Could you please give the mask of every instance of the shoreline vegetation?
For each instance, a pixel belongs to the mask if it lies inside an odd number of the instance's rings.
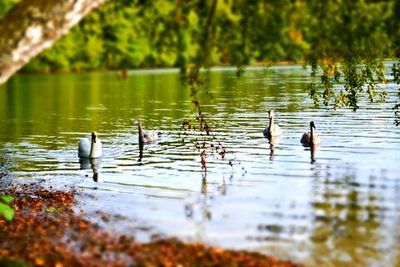
[[[127,72],[144,71],[174,70],[176,70],[176,72],[180,72],[182,70],[177,66],[162,66],[155,68],[148,67],[126,68],[67,68],[63,69],[61,68],[57,68],[51,69],[47,68],[39,70],[35,70],[23,69],[15,75],[24,75],[47,74],[67,74],[82,73],[105,72],[116,72],[117,76],[115,77],[124,79],[127,78]],[[209,67],[205,67],[205,69],[231,68],[237,70],[240,68],[244,68],[245,71],[248,68],[264,68],[268,69],[269,67],[278,66],[294,66],[298,65],[302,66],[307,67],[307,62],[303,60],[282,60],[278,61],[253,62],[255,63],[240,66],[236,66],[228,64],[224,64],[214,65]],[[389,62],[392,64],[396,62],[397,58],[389,57],[383,59],[382,63]],[[190,69],[194,65],[188,65],[186,69]]]
[[[157,68],[148,68],[144,67],[132,68],[92,68],[94,69],[88,68],[89,69],[81,68],[76,69],[74,68],[67,68],[63,69],[57,68],[52,69],[32,70],[23,69],[15,75],[21,74],[25,75],[26,74],[42,74],[73,73],[80,73],[101,72],[105,71],[106,72],[115,72],[120,73],[128,71],[136,71],[159,70],[175,70],[180,71],[180,68],[177,66],[161,66]],[[225,64],[214,65],[209,69],[218,68],[236,68],[241,67],[245,68],[262,67],[267,68],[271,66],[280,66],[303,65],[307,63],[303,60],[299,61],[281,60],[283,61],[271,62],[257,62],[243,66],[236,66]],[[187,68],[193,67],[192,65],[188,65]]]
[[[15,212],[14,219],[10,221],[0,218],[0,266],[151,266],[270,266],[293,267],[303,265],[252,252],[238,251],[213,247],[198,243],[190,244],[174,239],[165,239],[153,241],[149,243],[137,243],[134,238],[109,232],[73,212],[75,190],[71,189],[64,191],[55,190],[51,188],[46,189],[34,183],[23,185],[9,185],[0,189],[0,195],[7,195],[13,198],[11,205]]]

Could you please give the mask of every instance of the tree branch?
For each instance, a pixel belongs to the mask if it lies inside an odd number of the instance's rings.
[[[87,14],[102,4],[107,0],[25,0],[14,7],[0,22],[0,84],[6,82],[13,74],[24,66],[31,59],[50,46],[57,40],[64,35]]]

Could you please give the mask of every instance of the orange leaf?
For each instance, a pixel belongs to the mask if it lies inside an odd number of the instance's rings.
[[[35,260],[35,264],[39,266],[43,266],[45,263],[44,259],[42,258],[36,258]]]

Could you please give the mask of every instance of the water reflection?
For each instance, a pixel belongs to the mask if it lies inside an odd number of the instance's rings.
[[[270,151],[270,158],[269,158],[271,161],[274,160],[275,156],[275,153],[276,147],[279,143],[281,139],[281,136],[270,136],[266,139],[268,139]]]
[[[201,215],[202,215],[201,220],[203,223],[204,221],[205,220],[210,220],[212,219],[211,210],[210,210],[208,202],[209,198],[208,194],[207,185],[206,174],[203,174],[201,187],[201,191],[202,195],[200,203]]]
[[[93,175],[92,177],[94,182],[98,182],[99,174],[98,170],[99,170],[101,162],[101,158],[91,158],[93,159],[85,158],[79,158],[80,168],[82,170],[88,169],[92,169],[93,173]]]
[[[318,145],[311,145],[310,148],[310,153],[311,163],[314,163],[316,161],[315,156],[316,149],[320,146]]]
[[[380,215],[383,209],[378,205],[380,196],[372,190],[365,190],[374,184],[361,185],[356,183],[357,177],[350,175],[346,175],[338,179],[326,177],[323,183],[313,189],[313,193],[316,198],[312,201],[313,213],[313,227],[310,239],[313,244],[313,258],[318,258],[317,264],[323,264],[329,263],[335,266],[344,266],[348,265],[369,266],[382,264],[383,257],[385,257],[384,248],[384,244],[380,232],[381,224]]]

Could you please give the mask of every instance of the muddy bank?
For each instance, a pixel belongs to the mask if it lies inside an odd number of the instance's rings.
[[[186,244],[176,239],[160,240],[145,244],[135,242],[134,238],[118,235],[107,231],[77,215],[73,210],[74,200],[74,190],[66,191],[67,192],[41,188],[34,185],[10,186],[0,189],[0,195],[9,195],[13,197],[12,206],[16,212],[13,221],[7,221],[3,218],[0,219],[0,266],[7,266],[148,266],[288,266],[300,266],[300,265],[255,253],[228,250],[206,246],[202,244]]]

